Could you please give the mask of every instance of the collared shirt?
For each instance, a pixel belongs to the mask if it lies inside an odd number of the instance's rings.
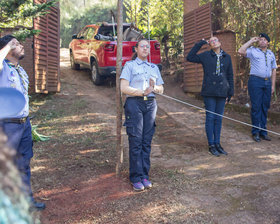
[[[267,50],[268,51],[264,52],[259,48],[251,47],[247,49],[246,53],[246,57],[250,59],[251,66],[250,73],[250,74],[258,76],[262,78],[267,78],[271,77],[272,71],[272,70],[277,68],[277,66],[275,56],[271,50],[267,49]]]
[[[29,113],[29,107],[28,86],[29,82],[28,80],[28,76],[24,69],[20,66],[14,67],[16,66],[11,65],[9,61],[5,59],[3,62],[3,68],[0,72],[0,87],[7,87],[14,88],[21,92],[24,95],[26,104],[23,110],[17,114],[14,118],[20,118],[27,117]],[[19,74],[20,71],[21,77]]]
[[[120,79],[124,79],[129,81],[129,86],[130,86],[137,89],[144,90],[149,87],[149,79],[153,79],[155,83],[155,85],[160,85],[164,84],[164,83],[157,65],[150,63],[146,61],[143,61],[137,57],[135,60],[130,61],[126,62],[121,74]],[[156,94],[152,93],[151,93],[147,96],[153,96]]]

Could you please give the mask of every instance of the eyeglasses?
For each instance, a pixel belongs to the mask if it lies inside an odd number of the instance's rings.
[[[150,47],[149,45],[142,44],[138,46],[140,46],[140,48],[145,48],[145,46],[148,50]]]
[[[220,42],[219,41],[218,39],[212,39],[214,40],[210,40],[209,43],[211,43],[211,44],[216,42]]]

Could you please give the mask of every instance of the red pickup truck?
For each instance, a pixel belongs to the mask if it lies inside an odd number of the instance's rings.
[[[107,24],[97,25],[94,24],[85,26],[77,35],[72,35],[72,40],[69,45],[70,55],[70,60],[72,69],[79,69],[81,64],[91,70],[91,76],[92,80],[95,85],[100,85],[105,77],[115,75],[116,71],[117,42],[114,37],[114,30],[117,31],[117,26],[112,24]],[[131,24],[124,24],[123,27],[124,36],[123,47],[123,51],[122,66],[131,59],[134,53],[134,48],[137,42],[135,39],[139,38],[140,33],[132,29]],[[155,40],[150,40],[151,48],[151,62],[157,65],[161,71],[160,43]],[[136,36],[130,35],[134,33]]]

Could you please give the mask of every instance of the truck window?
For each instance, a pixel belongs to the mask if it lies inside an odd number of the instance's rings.
[[[89,28],[85,38],[88,40],[94,39],[95,29],[93,28]]]
[[[87,26],[86,28],[82,29],[77,36],[78,39],[85,39],[85,36],[88,30]]]
[[[110,26],[101,26],[98,31],[98,35],[99,34],[106,36],[111,36],[115,35],[113,33],[113,27],[112,25]],[[123,26],[123,32],[128,28],[130,27],[128,26]],[[117,32],[117,26],[115,26],[115,32]]]

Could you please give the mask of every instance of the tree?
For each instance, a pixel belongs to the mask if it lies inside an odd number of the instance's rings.
[[[112,22],[111,11],[113,11],[116,15],[116,10],[117,0],[104,0],[103,2],[99,1],[100,2],[94,1],[87,1],[84,8],[83,1],[77,0],[60,0],[61,10],[60,28],[61,42],[61,47],[68,47],[71,40],[72,35],[78,33],[85,25],[92,24],[96,24],[103,21],[108,22]]]
[[[32,29],[33,25],[32,24],[33,18],[47,14],[50,8],[55,6],[58,0],[52,0],[45,3],[39,4],[34,4],[32,0],[0,0],[0,28],[22,26],[23,28],[13,34],[20,40],[23,40],[41,31]]]
[[[123,37],[123,25],[122,27],[123,21],[123,0],[118,0],[118,5],[117,22],[118,26],[117,27],[117,37],[118,35],[117,44],[117,51],[116,72],[116,108],[117,114],[116,118],[117,127],[116,131],[117,139],[116,149],[117,151],[116,172],[117,175],[120,175],[120,169],[123,162],[123,154],[122,133],[121,134],[122,127],[122,101],[120,87],[120,78],[122,67],[122,55],[123,43],[122,45]]]
[[[169,66],[169,56],[174,57],[178,56],[178,52],[182,52],[183,46],[183,1],[181,0],[125,0],[124,5],[126,9],[127,22],[134,22],[140,30],[144,33],[145,37],[147,37],[148,31],[148,14],[149,12],[150,24],[150,34],[151,38],[157,38],[160,42],[162,46],[161,50],[163,51],[164,59]]]
[[[217,4],[219,9],[222,13],[217,16],[223,17],[218,21],[220,21],[222,28],[232,30],[237,33],[237,48],[254,36],[261,32],[266,32],[271,38],[271,44],[272,48],[275,53],[280,50],[280,29],[279,31],[280,15],[279,11],[280,5],[280,0],[265,1],[261,0],[241,0],[237,1],[233,0],[200,0],[200,3],[203,4],[211,2],[213,7],[213,11],[217,11]],[[215,20],[218,18],[212,18]]]

